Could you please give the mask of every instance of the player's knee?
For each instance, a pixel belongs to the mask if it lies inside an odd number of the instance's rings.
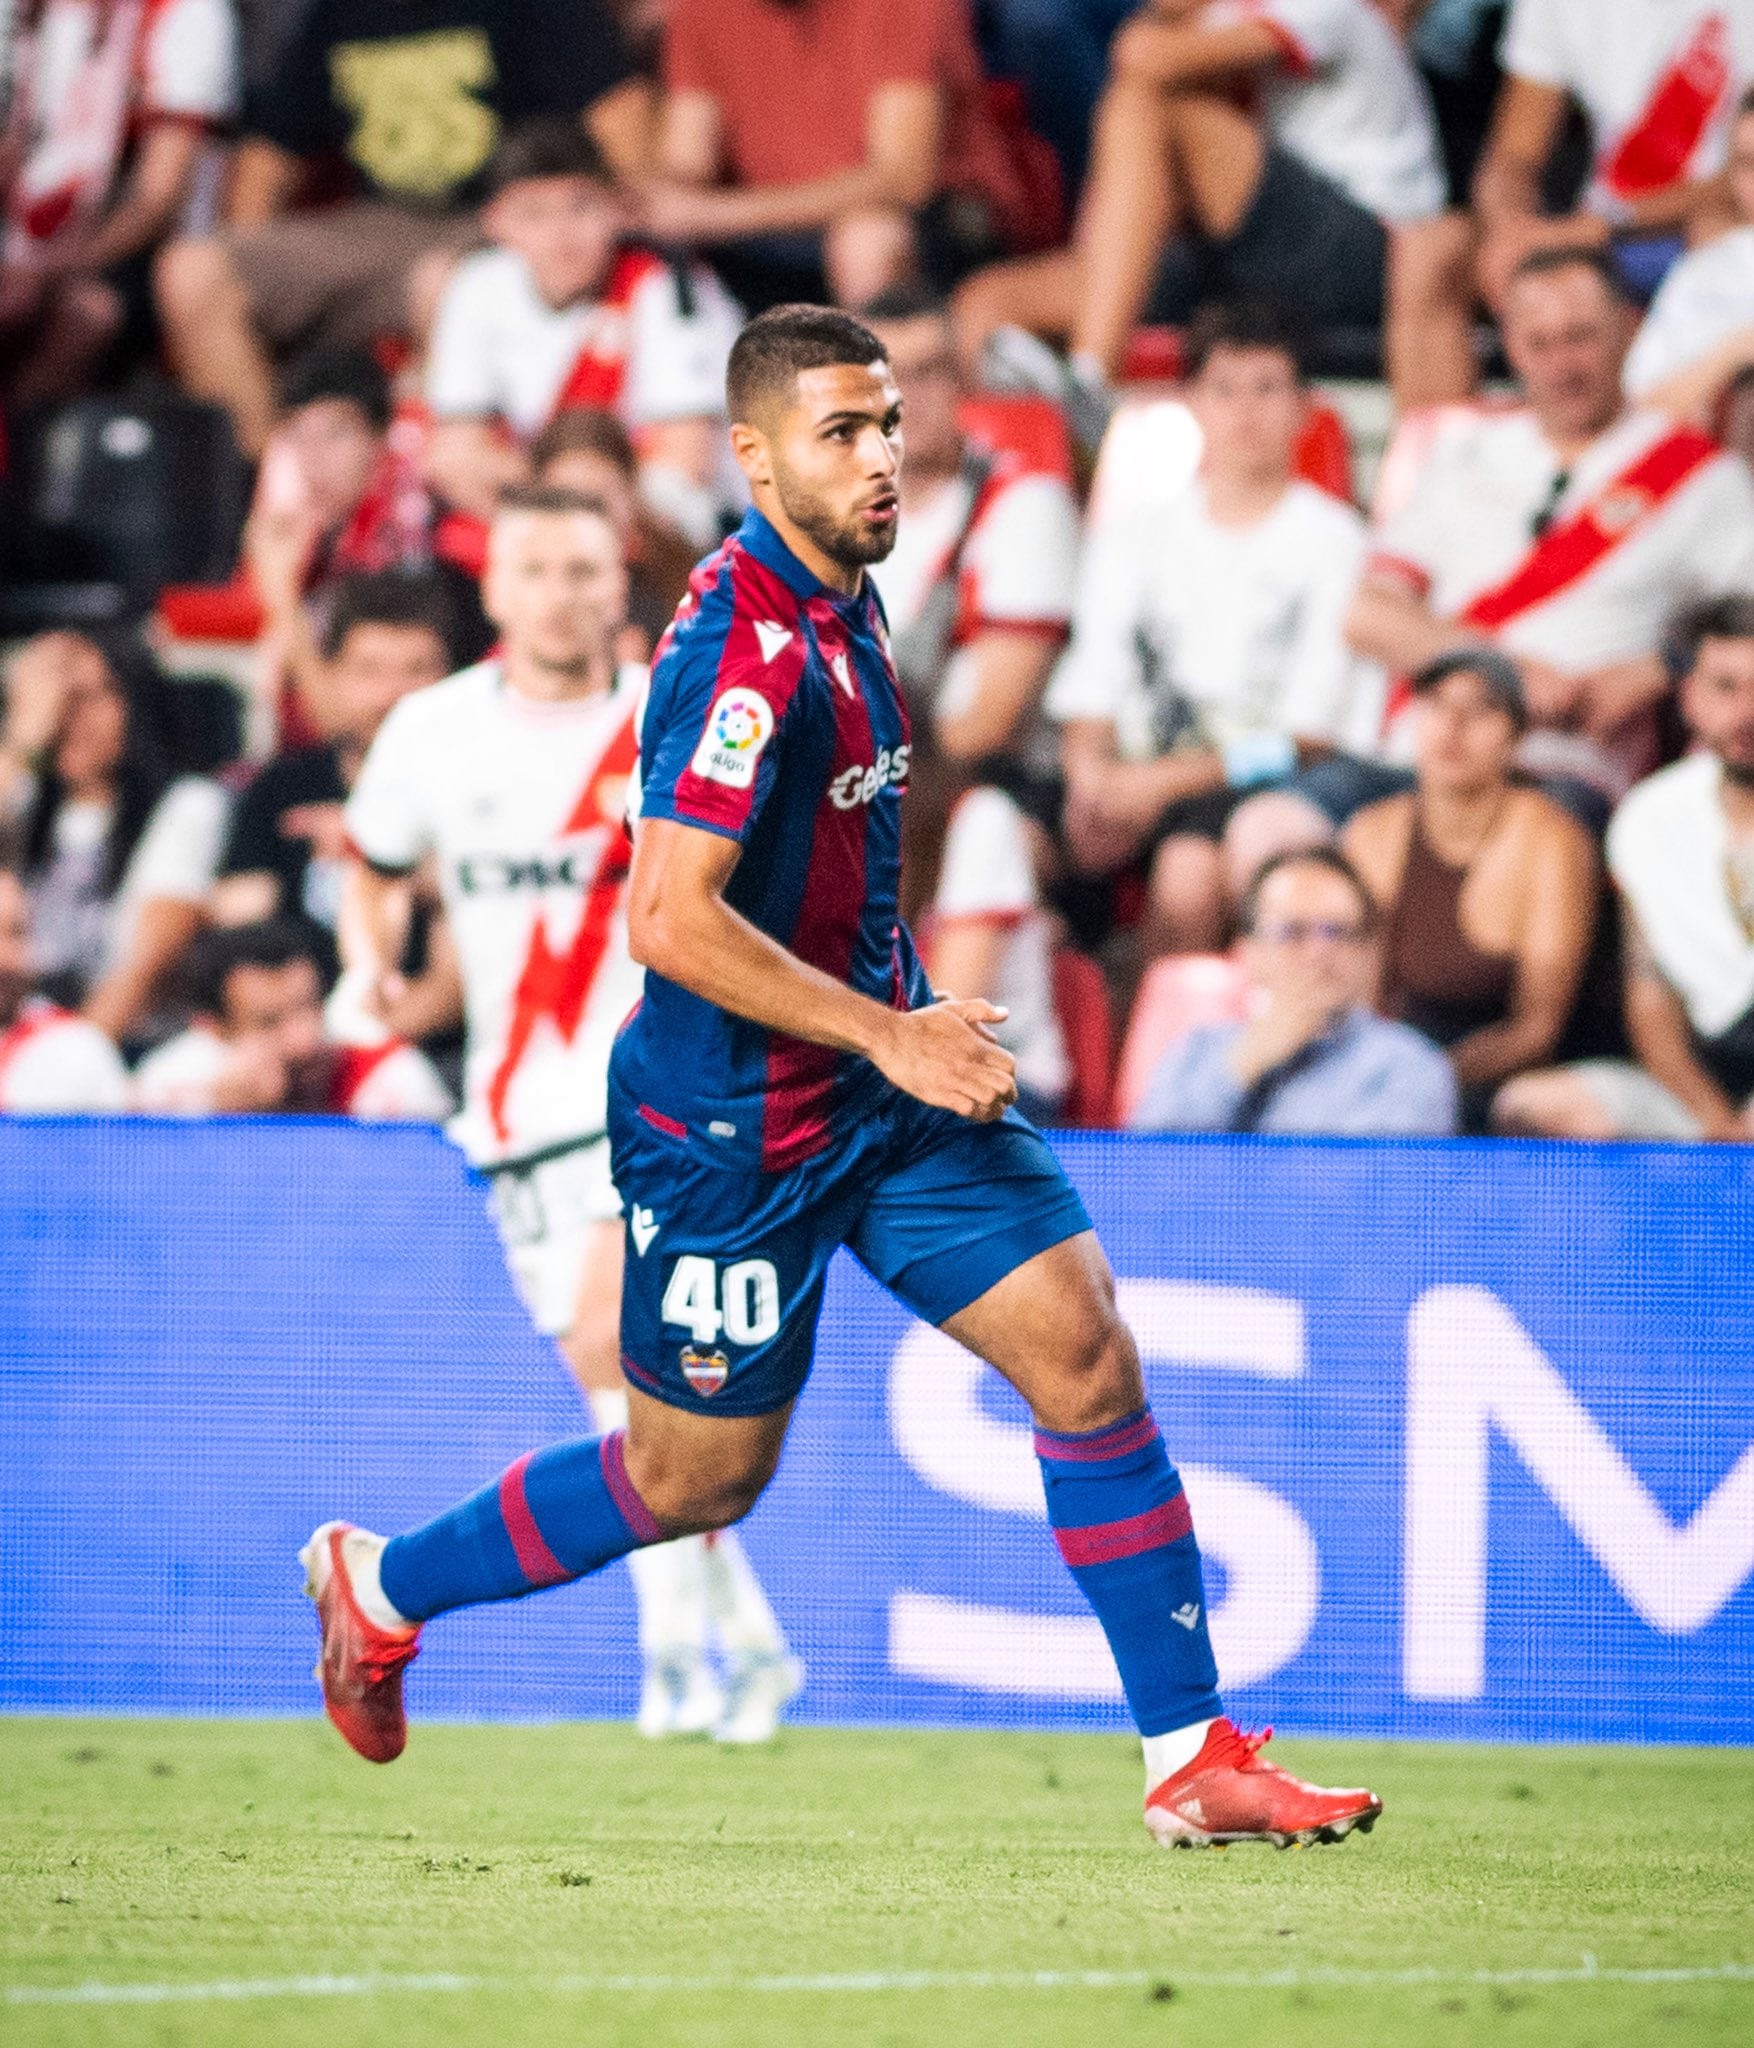
[[[1111,1303],[1092,1311],[1069,1347],[1056,1389],[1056,1413],[1049,1426],[1066,1433],[1078,1433],[1103,1427],[1131,1413],[1144,1403],[1142,1371],[1134,1338]]]
[[[705,1465],[694,1460],[674,1461],[629,1442],[626,1454],[630,1480],[656,1521],[671,1536],[701,1534],[731,1526],[748,1514],[759,1498],[774,1470],[775,1458],[761,1453]]]

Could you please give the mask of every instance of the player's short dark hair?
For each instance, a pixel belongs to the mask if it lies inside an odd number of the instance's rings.
[[[857,310],[860,321],[873,323],[890,322],[897,323],[928,318],[947,321],[951,316],[949,302],[940,292],[924,282],[911,281],[893,284]]]
[[[291,412],[320,401],[338,401],[354,405],[378,434],[387,431],[393,412],[391,381],[384,369],[368,351],[356,348],[320,348],[307,353],[292,365],[284,381],[282,397],[285,410]]]
[[[513,184],[535,180],[579,178],[610,189],[615,185],[614,174],[597,143],[576,119],[548,115],[521,122],[510,129],[491,158],[486,175],[488,195],[496,197]]]
[[[1633,304],[1630,289],[1610,250],[1590,244],[1578,243],[1538,249],[1524,256],[1514,267],[1511,274],[1512,283],[1580,268],[1594,274],[1612,300],[1623,307]]]
[[[865,366],[885,359],[885,350],[876,336],[863,323],[844,311],[814,304],[783,304],[761,314],[744,326],[729,355],[726,386],[729,417],[734,421],[748,422],[761,407],[788,394],[796,378],[806,370],[843,365]]]
[[[1243,894],[1240,907],[1240,921],[1243,932],[1252,933],[1257,925],[1261,898],[1266,886],[1277,873],[1298,866],[1317,867],[1337,876],[1348,884],[1357,898],[1360,908],[1362,928],[1368,933],[1374,930],[1379,920],[1377,906],[1365,882],[1351,861],[1335,846],[1320,844],[1286,850],[1267,859],[1252,875]]]
[[[182,978],[196,1013],[222,1019],[226,1013],[226,993],[231,975],[243,968],[279,970],[301,960],[309,962],[321,981],[325,970],[316,937],[308,927],[294,918],[279,915],[243,925],[209,927],[199,934],[190,948]]]
[[[1754,640],[1754,595],[1737,593],[1713,597],[1688,607],[1676,620],[1669,637],[1689,668],[1696,662],[1704,642],[1708,640]]]
[[[1299,383],[1305,379],[1304,341],[1296,321],[1280,301],[1266,295],[1251,295],[1210,302],[1198,309],[1185,331],[1184,370],[1189,379],[1200,377],[1214,354],[1221,350],[1265,350],[1287,358]]]
[[[567,454],[584,453],[599,456],[613,465],[630,483],[637,477],[638,457],[626,426],[611,412],[603,408],[575,406],[562,409],[538,434],[530,446],[529,455],[532,471],[539,478],[550,463]]]
[[[457,630],[456,607],[450,589],[436,572],[426,569],[391,569],[372,572],[354,572],[340,579],[331,598],[322,636],[322,651],[326,659],[336,659],[354,628],[368,624],[431,632],[445,650],[448,661],[454,653]]]

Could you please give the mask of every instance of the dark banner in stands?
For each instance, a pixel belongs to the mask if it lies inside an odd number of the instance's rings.
[[[1754,1157],[1741,1150],[1068,1138],[1061,1147],[1108,1243],[1207,1553],[1214,1636],[1239,1718],[1355,1735],[1717,1742],[1754,1741],[1754,1291],[1747,1286]],[[0,1706],[17,1711],[312,1714],[315,1629],[294,1553],[317,1520],[341,1515],[390,1532],[424,1518],[541,1441],[584,1431],[584,1410],[506,1281],[479,1187],[437,1134],[308,1123],[193,1125],[13,1122],[0,1130]],[[914,1324],[845,1260],[832,1277],[819,1357],[780,1476],[747,1525],[749,1547],[810,1672],[802,1719],[1108,1728],[1125,1726],[1108,1654],[1052,1547],[1021,1405],[951,1342]],[[415,1718],[625,1716],[636,1699],[633,1602],[621,1565],[594,1583],[434,1624],[409,1682]]]

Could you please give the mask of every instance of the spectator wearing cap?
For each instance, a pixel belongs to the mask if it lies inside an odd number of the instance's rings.
[[[17,407],[57,402],[84,388],[119,343],[142,354],[152,341],[150,267],[154,252],[187,215],[212,133],[234,113],[238,85],[235,24],[227,0],[38,0],[9,8],[11,45],[0,56],[10,90],[5,140],[9,166],[0,180],[0,391]]]
[[[716,540],[722,499],[724,372],[742,313],[706,267],[629,240],[633,220],[599,148],[575,123],[552,119],[523,125],[506,136],[490,167],[483,225],[494,246],[463,258],[439,300],[425,368],[425,397],[432,424],[426,459],[429,478],[449,504],[483,521],[491,516],[500,489],[530,480],[529,443],[564,409],[579,405],[607,408],[626,426],[640,455],[646,493],[681,514],[701,549]]]
[[[1504,341],[1527,403],[1459,416],[1444,428],[1405,502],[1380,532],[1346,625],[1354,647],[1406,677],[1444,654],[1486,641],[1512,655],[1524,675],[1531,729],[1519,759],[1532,773],[1581,781],[1611,801],[1656,757],[1656,714],[1672,688],[1661,650],[1666,623],[1689,601],[1754,584],[1754,484],[1743,466],[1700,432],[1654,410],[1627,407],[1620,383],[1633,320],[1618,274],[1602,251],[1587,249],[1543,250],[1523,261],[1504,304]]]
[[[0,866],[0,1115],[32,1113],[102,1113],[123,1110],[127,1097],[127,1074],[114,1044],[92,1024],[37,992],[29,896],[16,873]]]
[[[1142,513],[1098,527],[1083,549],[1070,646],[1047,691],[1046,712],[1061,725],[1065,778],[1063,835],[1073,867],[1090,876],[1148,863],[1147,951],[1214,951],[1226,941],[1234,892],[1223,849],[1231,819],[1251,791],[1285,782],[1303,751],[1344,743],[1373,680],[1345,645],[1341,626],[1365,557],[1365,527],[1353,509],[1295,477],[1292,460],[1308,402],[1296,341],[1285,319],[1269,301],[1240,301],[1206,307],[1189,329],[1187,402],[1204,435],[1200,467]]]
[[[1594,843],[1581,824],[1551,798],[1516,781],[1513,765],[1528,715],[1516,664],[1488,647],[1443,656],[1414,678],[1415,788],[1357,812],[1340,842],[1378,905],[1382,927],[1377,1006],[1383,1014],[1411,1025],[1448,1051],[1473,1122],[1500,1081],[1551,1058],[1576,1002],[1594,937],[1600,887]]]
[[[25,643],[6,666],[0,734],[0,833],[31,897],[36,975],[69,1007],[77,1007],[119,1046],[149,1038],[165,1029],[175,972],[202,924],[228,821],[229,799],[215,781],[173,774],[159,728],[150,664],[79,634],[56,631]]]
[[[1240,950],[1252,997],[1247,1021],[1198,1028],[1167,1048],[1134,1114],[1133,1128],[1150,1130],[1388,1136],[1445,1136],[1456,1129],[1457,1093],[1454,1072],[1439,1050],[1410,1026],[1374,1015],[1368,1003],[1377,918],[1370,892],[1343,855],[1326,846],[1276,855],[1254,877],[1243,900]]]
[[[393,1039],[366,1048],[336,1044],[324,1030],[321,969],[307,933],[291,920],[276,920],[204,933],[190,962],[195,1022],[148,1056],[133,1075],[132,1106],[145,1113],[167,1115],[326,1113],[375,1120],[444,1121],[455,1106],[437,1073],[417,1049]]]
[[[925,269],[941,282],[1030,238],[1029,197],[987,109],[966,0],[675,0],[665,32],[658,179],[644,193],[643,222],[659,238],[704,245],[739,295],[754,306],[830,295],[838,304],[859,305]]]
[[[536,116],[581,120],[620,176],[641,171],[649,145],[651,101],[609,7],[590,0],[310,0],[300,25],[249,100],[229,194],[229,225],[217,236],[173,244],[158,264],[158,298],[173,362],[189,390],[227,406],[246,454],[260,456],[279,413],[274,364],[314,344],[362,346],[410,327],[410,280],[421,262],[459,254],[474,241],[482,176],[505,129]],[[357,188],[346,202],[315,211],[294,211],[311,169],[342,159]]]
[[[1607,838],[1607,861],[1627,916],[1625,1014],[1634,1062],[1594,1061],[1519,1077],[1499,1091],[1493,1119],[1503,1131],[1576,1139],[1754,1140],[1754,599],[1741,595],[1704,606],[1685,625],[1693,659],[1681,689],[1681,710],[1695,750],[1638,785],[1616,811]]]
[[[238,801],[211,904],[216,922],[228,925],[255,923],[277,915],[305,920],[331,944],[340,911],[341,888],[348,857],[342,811],[368,747],[387,714],[404,695],[442,680],[453,668],[450,640],[452,611],[447,590],[432,572],[387,571],[344,578],[337,588],[326,627],[324,698],[335,719],[328,739],[289,751],[267,763]]]
[[[1158,0],[1120,28],[1110,50],[1110,80],[1096,116],[1090,164],[1071,249],[1001,267],[973,278],[958,296],[959,325],[971,359],[997,330],[1008,325],[1069,341],[1074,389],[1098,393],[1117,376],[1140,318],[1183,325],[1211,298],[1270,292],[1299,307],[1313,328],[1383,325],[1390,375],[1405,403],[1427,394],[1435,355],[1455,354],[1457,321],[1420,282],[1428,268],[1454,267],[1459,224],[1444,220],[1446,190],[1434,117],[1421,78],[1383,10],[1366,0]],[[1420,316],[1428,298],[1443,320],[1435,336]],[[1017,358],[1006,335],[1003,355],[1012,368],[1032,375]]]

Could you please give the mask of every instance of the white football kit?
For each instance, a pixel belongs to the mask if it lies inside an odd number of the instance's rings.
[[[642,977],[628,950],[623,888],[630,851],[623,813],[637,758],[645,669],[624,667],[610,693],[584,702],[542,703],[510,690],[497,662],[489,661],[399,702],[371,747],[346,811],[350,836],[361,856],[378,870],[404,874],[432,855],[461,966],[466,1022],[465,1102],[453,1134],[495,1184],[495,1212],[512,1267],[540,1328],[558,1336],[573,1321],[586,1232],[620,1214],[605,1132],[608,1061],[615,1033],[639,998]]]

